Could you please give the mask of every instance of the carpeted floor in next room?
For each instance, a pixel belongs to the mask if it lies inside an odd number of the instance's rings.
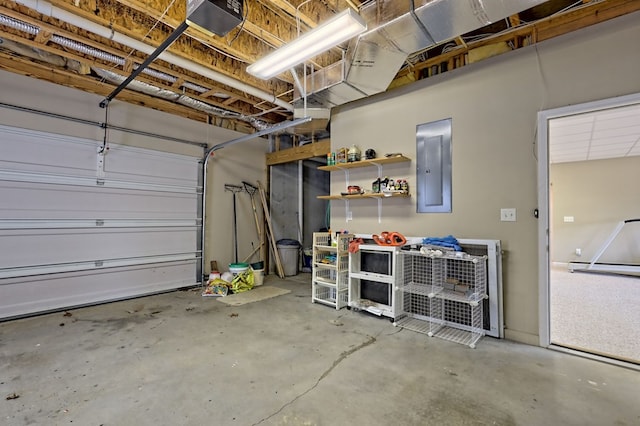
[[[589,352],[596,353],[640,364],[640,288],[640,276],[627,276],[619,274],[608,274],[593,272],[569,272],[566,268],[555,267],[551,269],[550,280],[550,333],[552,343]]]
[[[281,280],[267,275],[264,285],[290,291],[284,294],[234,306],[200,295],[199,289],[174,292],[0,323],[0,424],[9,425],[318,425],[640,425],[640,406],[637,399],[640,377],[637,371],[546,349],[486,337],[480,340],[475,349],[395,327],[388,319],[345,309],[339,311],[310,302],[310,273]]]

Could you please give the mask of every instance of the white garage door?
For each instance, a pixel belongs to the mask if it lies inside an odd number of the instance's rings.
[[[201,166],[198,158],[112,144],[105,155],[99,155],[101,142],[4,126],[0,126],[0,318],[9,318],[34,313],[136,296],[193,285],[197,282],[199,261],[198,240],[200,221],[198,208],[201,189],[198,185]]]

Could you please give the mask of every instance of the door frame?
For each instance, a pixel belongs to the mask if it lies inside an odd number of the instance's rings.
[[[549,307],[550,299],[550,268],[549,247],[550,243],[549,226],[549,195],[548,120],[601,110],[631,105],[640,103],[640,93],[627,95],[551,109],[538,112],[537,131],[538,177],[538,209],[539,213],[538,234],[538,256],[539,264],[538,268],[539,284],[539,342],[540,346],[584,355],[585,354],[552,345],[550,341],[550,311]],[[601,357],[609,362],[618,363],[612,359]],[[588,354],[589,357],[602,358],[595,355]]]

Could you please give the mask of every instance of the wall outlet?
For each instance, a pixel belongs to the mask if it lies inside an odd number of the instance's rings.
[[[500,220],[503,221],[508,221],[515,222],[516,220],[516,209],[514,208],[502,208],[500,211]]]
[[[576,248],[575,251],[576,256],[581,256],[581,248]]]
[[[564,215],[563,220],[565,223],[570,223],[574,222],[574,216],[565,216]]]

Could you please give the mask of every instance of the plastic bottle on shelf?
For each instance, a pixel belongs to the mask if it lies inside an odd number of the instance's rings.
[[[403,180],[401,185],[401,189],[403,193],[408,194],[409,192],[409,185],[406,179],[404,180]]]
[[[374,193],[378,193],[380,192],[380,188],[381,180],[382,179],[378,178],[372,182],[372,192]]]

